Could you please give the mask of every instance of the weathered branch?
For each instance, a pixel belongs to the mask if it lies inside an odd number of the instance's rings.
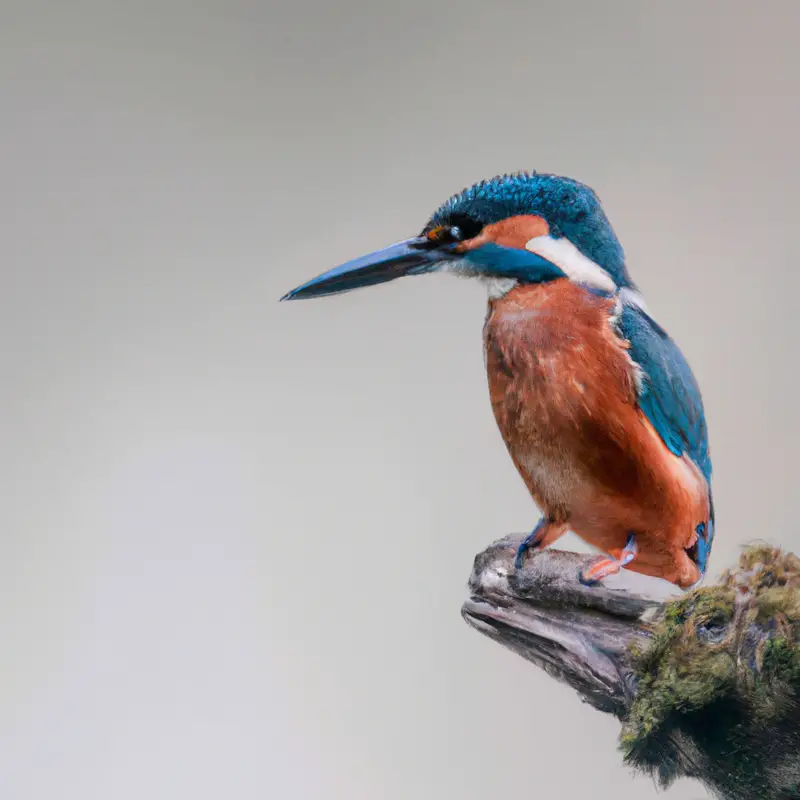
[[[625,649],[632,636],[648,636],[647,629],[635,623],[638,618],[659,607],[659,603],[640,596],[625,588],[615,588],[603,585],[589,589],[576,580],[577,573],[591,559],[572,552],[549,549],[528,559],[525,567],[517,572],[512,564],[520,538],[509,537],[495,543],[476,557],[469,585],[472,597],[463,605],[462,614],[469,624],[543,669],[553,677],[571,686],[587,701],[600,710],[622,717],[628,705],[631,691],[630,674],[624,660]]]
[[[781,603],[790,604],[791,614],[800,613],[800,561],[767,547],[742,560],[744,571],[725,574],[722,583],[687,595],[661,582],[626,571],[593,588],[582,585],[576,576],[593,557],[552,549],[529,556],[522,570],[514,570],[513,559],[521,537],[511,536],[498,541],[476,556],[462,615],[472,627],[527,659],[570,687],[595,708],[614,715],[624,723],[623,748],[628,764],[654,773],[665,786],[678,776],[695,777],[720,796],[731,800],[800,798],[800,713],[794,697],[800,693],[800,651],[791,632],[800,630]],[[742,576],[752,584],[750,594],[741,594]],[[776,621],[789,619],[789,632]],[[795,562],[798,566],[796,581],[790,574]]]

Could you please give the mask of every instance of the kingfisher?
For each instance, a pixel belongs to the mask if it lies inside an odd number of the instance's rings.
[[[712,469],[705,412],[698,383],[681,349],[652,315],[628,271],[624,251],[594,189],[572,178],[532,171],[500,175],[465,188],[441,204],[418,235],[338,266],[288,292],[281,300],[313,298],[337,294],[405,277],[440,272],[475,278],[488,287],[488,307],[482,334],[490,403],[505,446],[542,517],[516,551],[515,569],[520,569],[531,552],[547,548],[570,529],[601,554],[577,577],[590,586],[625,568],[688,589],[701,582],[706,572],[714,535],[714,510],[711,487]]]

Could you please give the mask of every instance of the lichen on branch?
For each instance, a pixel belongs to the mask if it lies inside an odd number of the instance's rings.
[[[665,786],[682,772],[681,760],[709,760],[705,768],[724,771],[739,783],[745,798],[749,784],[763,786],[764,751],[774,742],[786,747],[796,736],[800,688],[800,558],[773,547],[758,545],[744,549],[737,568],[724,572],[718,584],[702,587],[666,604],[654,624],[652,638],[643,644],[638,640],[631,648],[631,666],[638,688],[623,727],[620,742],[627,763],[655,772]]]

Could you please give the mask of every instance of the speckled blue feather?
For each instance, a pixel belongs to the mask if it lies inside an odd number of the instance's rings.
[[[556,175],[521,172],[496,177],[474,184],[448,199],[434,212],[425,230],[464,219],[473,221],[480,227],[498,222],[513,216],[532,214],[540,216],[548,223],[551,235],[557,238],[566,236],[583,254],[606,270],[619,287],[633,285],[626,268],[624,252],[596,194],[590,187],[573,179]]]

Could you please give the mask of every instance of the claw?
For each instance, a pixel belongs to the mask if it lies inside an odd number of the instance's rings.
[[[586,586],[592,586],[617,572],[636,558],[637,548],[635,536],[632,532],[628,537],[625,546],[620,553],[620,558],[602,557],[585,570],[581,570],[578,576],[579,582]]]
[[[523,565],[523,559],[526,552],[531,549],[534,549],[542,539],[549,523],[549,519],[541,518],[535,527],[521,543],[518,548],[515,559],[515,569],[520,570]]]

